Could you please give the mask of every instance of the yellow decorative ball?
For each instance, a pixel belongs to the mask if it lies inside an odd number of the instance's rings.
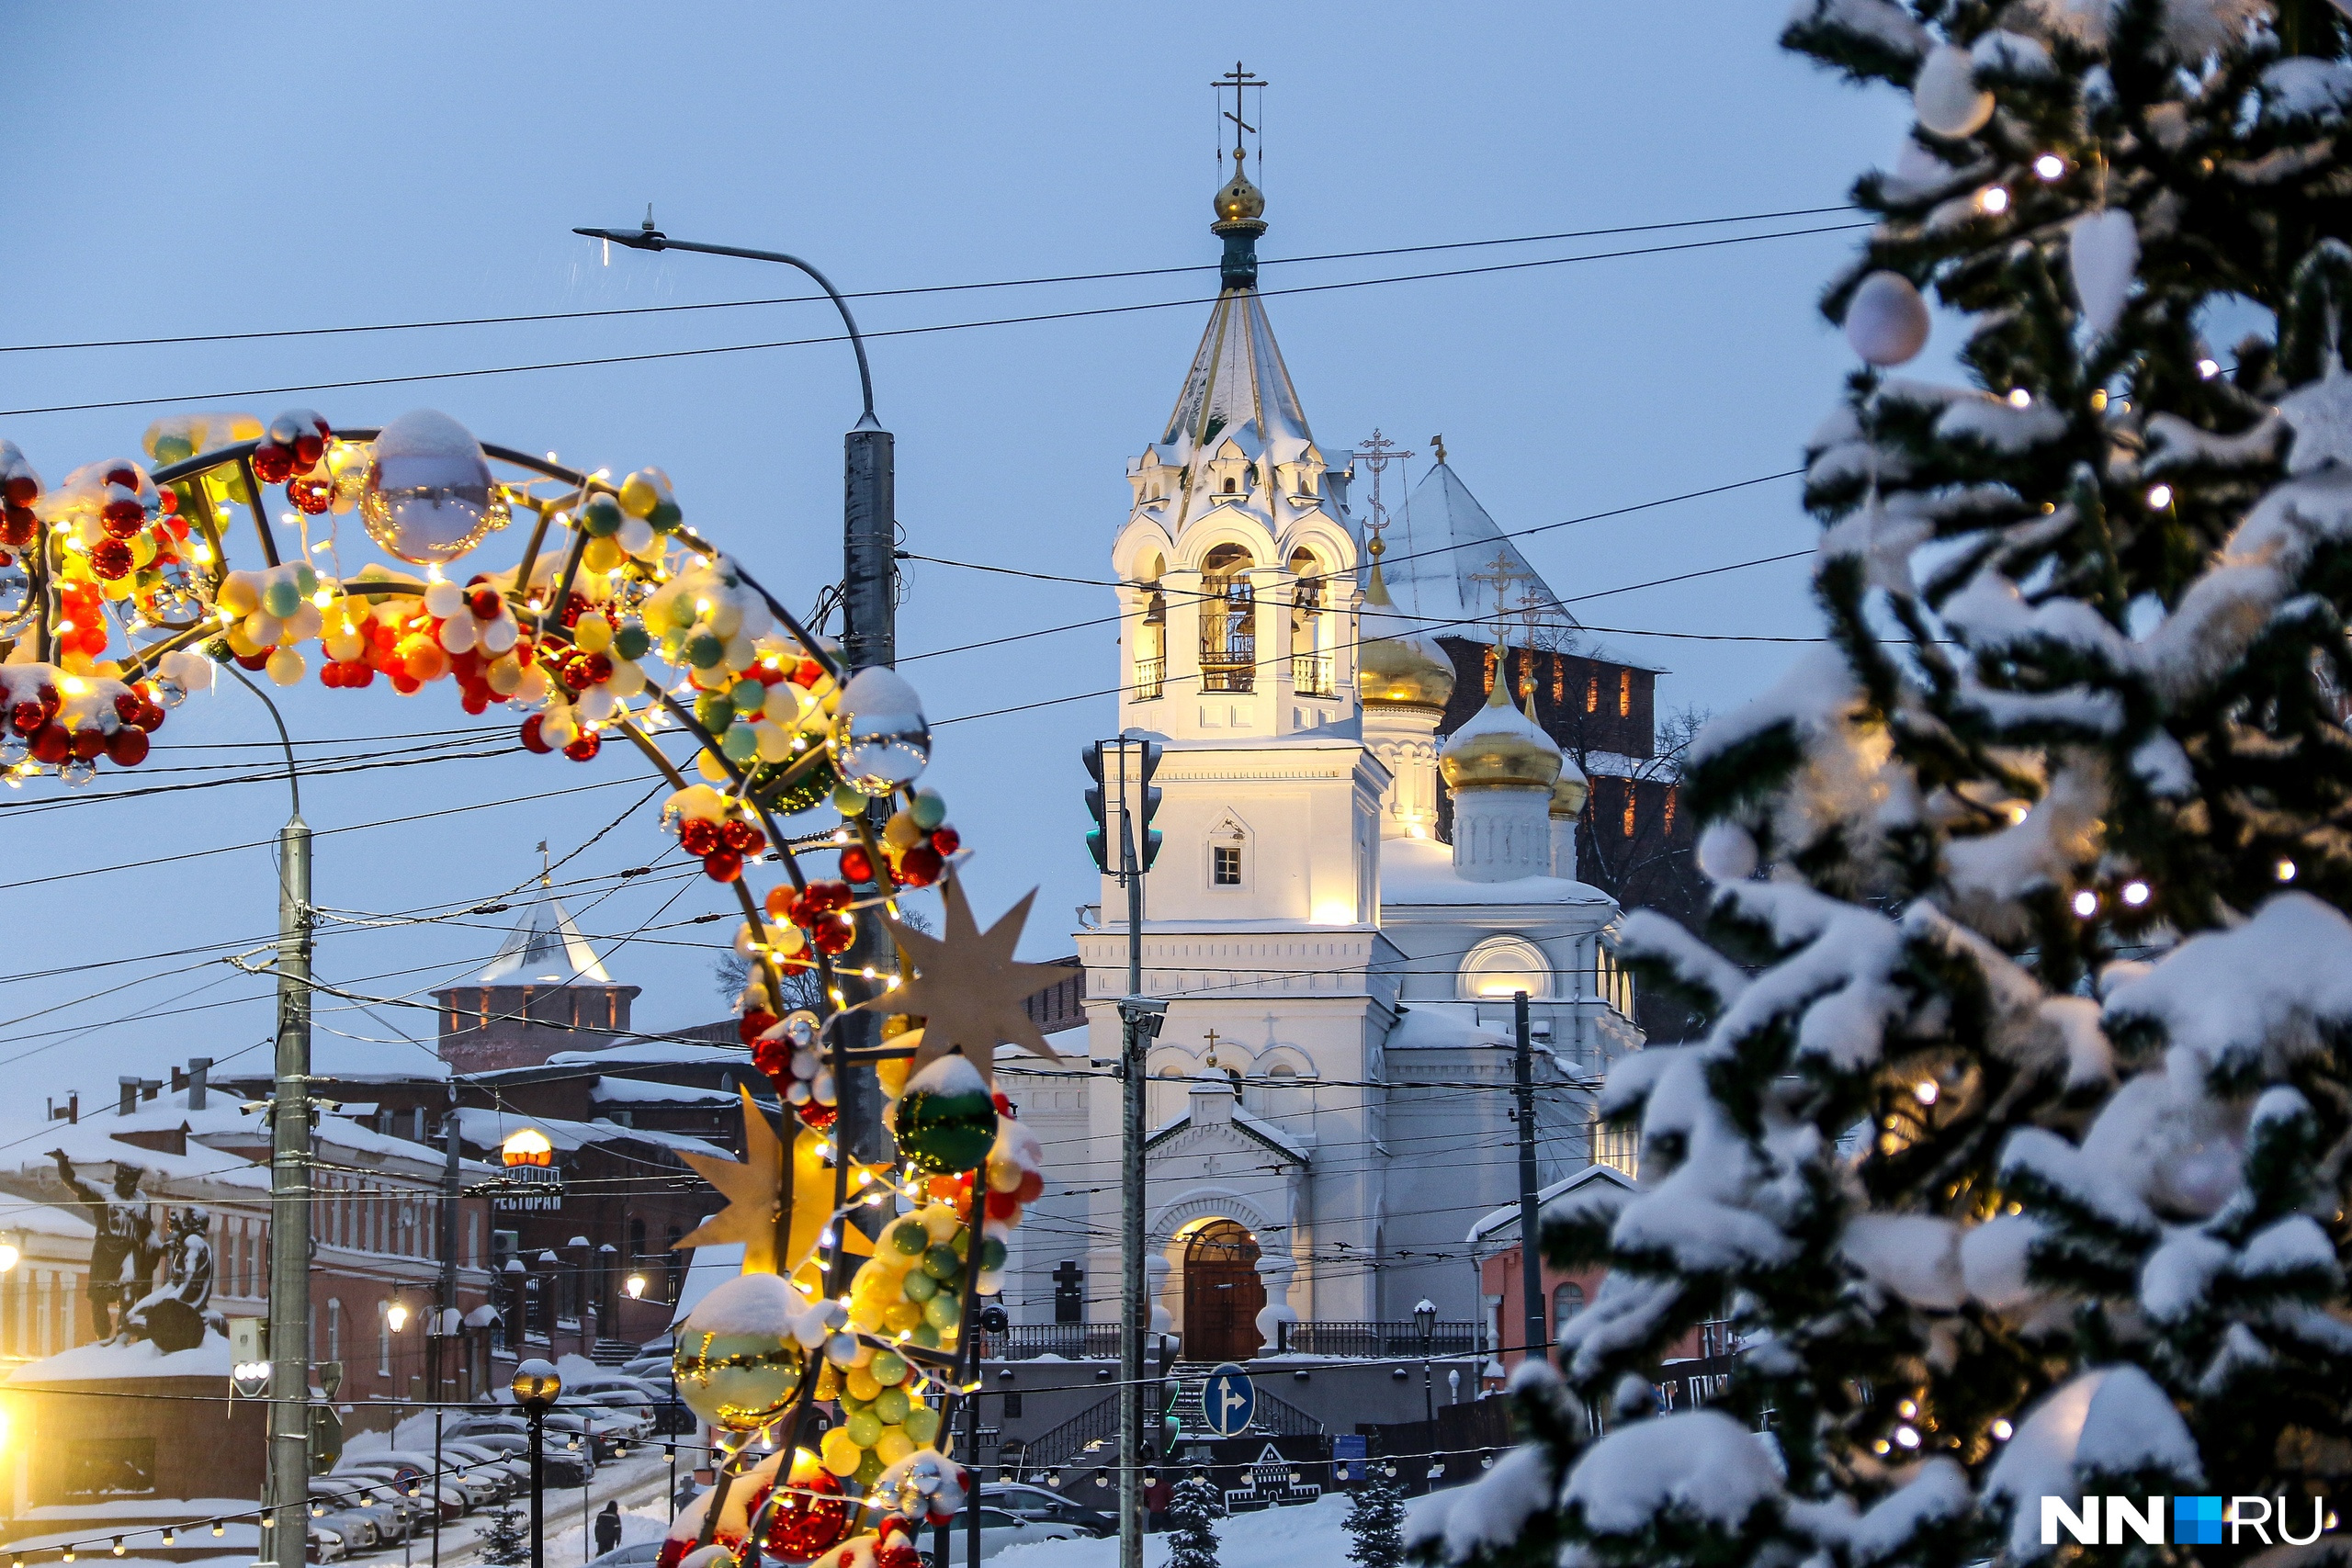
[[[710,1292],[678,1329],[673,1358],[674,1379],[679,1397],[694,1413],[714,1427],[735,1432],[759,1431],[786,1413],[801,1385],[807,1360],[792,1327],[805,1305],[791,1286],[775,1274],[751,1274],[726,1282]]]

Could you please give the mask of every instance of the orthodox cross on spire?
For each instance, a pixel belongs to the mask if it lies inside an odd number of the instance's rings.
[[[1416,453],[1401,448],[1376,427],[1373,434],[1351,455],[1365,465],[1373,479],[1366,526],[1372,536],[1368,551],[1376,558],[1384,551],[1382,535],[1391,521],[1384,503],[1382,491],[1384,472],[1390,464],[1412,457]]]
[[[543,840],[538,841],[537,847],[542,856],[543,865],[541,881],[543,886],[551,886],[551,863],[548,842]]]
[[[1244,93],[1253,87],[1262,90],[1269,84],[1245,69],[1238,60],[1234,70],[1220,76],[1211,86],[1219,96],[1220,118],[1232,122],[1234,127],[1233,157],[1238,176],[1245,155],[1242,139],[1243,133],[1258,134],[1258,128],[1245,123]],[[1222,93],[1228,89],[1235,93],[1233,110],[1223,110]]]
[[[1511,585],[1523,580],[1526,575],[1518,569],[1507,550],[1499,550],[1495,558],[1485,570],[1465,574],[1467,581],[1491,585],[1498,644],[1507,641],[1507,623],[1510,614],[1507,594]]]

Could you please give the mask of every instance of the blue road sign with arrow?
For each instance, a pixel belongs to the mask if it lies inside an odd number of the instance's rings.
[[[1238,1365],[1227,1363],[1216,1367],[1207,1377],[1202,1393],[1202,1415],[1204,1427],[1217,1437],[1231,1438],[1246,1432],[1254,1415],[1255,1387],[1249,1374]]]

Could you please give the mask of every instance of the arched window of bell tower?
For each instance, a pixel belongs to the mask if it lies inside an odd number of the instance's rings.
[[[1286,564],[1296,581],[1293,592],[1289,626],[1289,646],[1294,688],[1299,695],[1325,697],[1335,694],[1332,627],[1327,580],[1321,575],[1322,565],[1313,552],[1303,547],[1295,550]]]
[[[1249,575],[1252,563],[1247,551],[1238,545],[1227,544],[1215,547],[1203,560],[1201,598],[1199,602],[1201,685],[1205,692],[1249,693],[1254,689],[1255,645],[1255,607],[1253,591]]]
[[[1155,551],[1142,563],[1137,579],[1143,611],[1132,645],[1135,700],[1152,700],[1161,696],[1166,677],[1167,653],[1166,629],[1167,613],[1166,597],[1159,585],[1165,570],[1165,558]]]

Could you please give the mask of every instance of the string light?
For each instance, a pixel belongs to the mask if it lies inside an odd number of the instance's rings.
[[[2291,882],[2296,877],[2298,869],[2294,862],[2289,859],[2282,858],[2276,863],[2274,873],[2276,879],[2282,883]]]
[[[2221,368],[2218,363],[2211,358],[2199,358],[2196,365],[2197,372],[2200,378],[2211,379],[2219,374]]]
[[[2064,159],[2054,153],[2045,152],[2035,159],[2032,165],[2033,171],[2038,177],[2046,182],[2056,181],[2064,175],[2066,166]]]
[[[2005,186],[1994,186],[1985,188],[1977,195],[1976,203],[1981,211],[1989,216],[1999,216],[2008,209],[2010,197]]]
[[[2174,492],[2169,485],[2160,483],[2150,488],[2146,494],[2146,502],[2151,509],[2160,511],[2167,508],[2173,503]]]
[[[2023,388],[2014,388],[2007,395],[2007,401],[2011,407],[2021,411],[2030,407],[2032,401],[2031,392]]]
[[[2013,1430],[2011,1423],[2007,1418],[1998,1418],[1992,1423],[1990,1428],[1991,1435],[1997,1441],[2006,1441],[2011,1437]]]
[[[1913,1086],[1913,1095],[1923,1106],[1931,1106],[1937,1102],[1939,1095],[1939,1085],[1932,1080],[1921,1080]]]
[[[2089,889],[2081,889],[2072,897],[2071,907],[2078,918],[2088,919],[2097,913],[2099,902],[2098,893]]]
[[[1918,1432],[1911,1427],[1905,1426],[1897,1428],[1894,1437],[1896,1442],[1906,1450],[1917,1449],[1921,1441]]]
[[[2127,905],[2136,908],[2145,904],[2151,897],[2151,889],[2144,881],[2134,880],[2126,884],[2120,890],[2120,897]]]

